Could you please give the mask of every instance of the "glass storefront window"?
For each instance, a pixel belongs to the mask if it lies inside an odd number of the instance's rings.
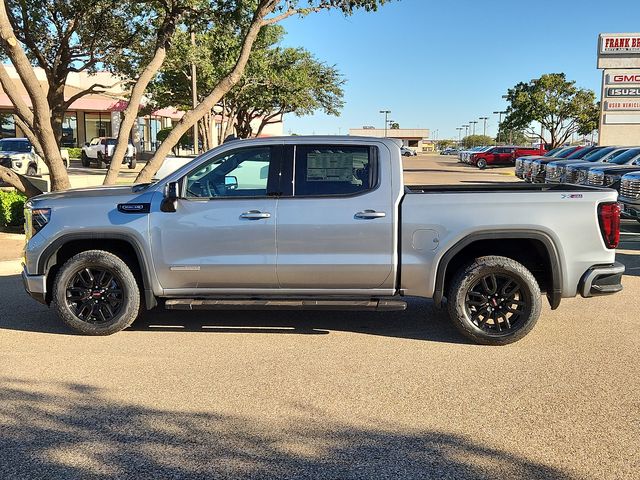
[[[86,141],[90,142],[93,137],[107,137],[111,136],[111,115],[108,113],[87,113],[85,115],[85,133]]]
[[[12,113],[8,112],[0,112],[0,138],[16,138],[16,132],[15,121]]]
[[[65,147],[78,147],[77,124],[77,116],[75,112],[71,112],[64,115],[62,127],[62,136],[61,145]]]

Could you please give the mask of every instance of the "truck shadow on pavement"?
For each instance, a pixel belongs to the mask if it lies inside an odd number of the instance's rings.
[[[429,341],[463,344],[468,343],[455,329],[449,321],[446,311],[437,309],[431,301],[409,297],[408,310],[401,312],[288,311],[170,311],[159,308],[147,312],[123,333],[134,331],[156,332],[160,331],[185,332],[264,334],[280,333],[285,334],[324,335],[337,331]],[[0,276],[0,291],[3,297],[3,308],[0,312],[0,329],[69,335],[75,334],[57,318],[53,310],[35,302],[24,293],[19,275]]]
[[[277,418],[247,417],[210,412],[187,412],[174,409],[166,410],[113,400],[109,393],[88,385],[69,383],[36,383],[0,377],[0,478],[60,478],[68,479],[113,478],[123,479],[162,478],[182,479],[193,478],[275,479],[298,478],[329,479],[424,478],[484,479],[501,478],[551,479],[572,480],[571,476],[561,470],[532,461],[517,454],[479,444],[469,437],[440,431],[409,429],[362,418],[356,426],[332,420],[330,414],[301,404],[285,405],[286,410]]]

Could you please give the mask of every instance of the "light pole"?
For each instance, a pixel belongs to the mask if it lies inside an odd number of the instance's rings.
[[[384,132],[384,136],[386,139],[387,135],[388,117],[388,115],[392,112],[389,110],[380,110],[380,113],[385,115]]]
[[[508,113],[505,111],[494,111],[493,114],[495,114],[499,115],[498,132],[498,136],[497,140],[499,144],[500,142],[500,133],[502,121],[502,115]]]
[[[466,129],[465,130],[465,138],[468,137],[469,127],[471,126],[467,125],[462,125],[462,128]]]
[[[472,125],[472,135],[475,135],[476,131],[475,133],[476,124],[480,122],[477,121],[471,121],[468,123]]]
[[[456,129],[458,132],[458,145],[460,148],[461,140],[461,131],[464,129],[461,127],[457,127]]]
[[[484,124],[483,127],[483,136],[486,136],[487,120],[490,118],[488,117],[479,117],[479,120],[482,120]]]

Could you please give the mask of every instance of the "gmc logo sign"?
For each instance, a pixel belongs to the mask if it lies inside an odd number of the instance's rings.
[[[615,83],[640,83],[640,74],[635,74],[637,75],[614,75],[613,79]]]
[[[618,74],[610,75],[612,74],[607,75],[607,84],[640,84],[640,73],[637,74]]]

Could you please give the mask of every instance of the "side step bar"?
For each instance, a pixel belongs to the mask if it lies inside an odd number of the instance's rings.
[[[398,300],[312,300],[220,300],[195,299],[170,299],[165,302],[165,308],[171,310],[338,310],[375,311],[405,311],[407,306],[406,302]]]

